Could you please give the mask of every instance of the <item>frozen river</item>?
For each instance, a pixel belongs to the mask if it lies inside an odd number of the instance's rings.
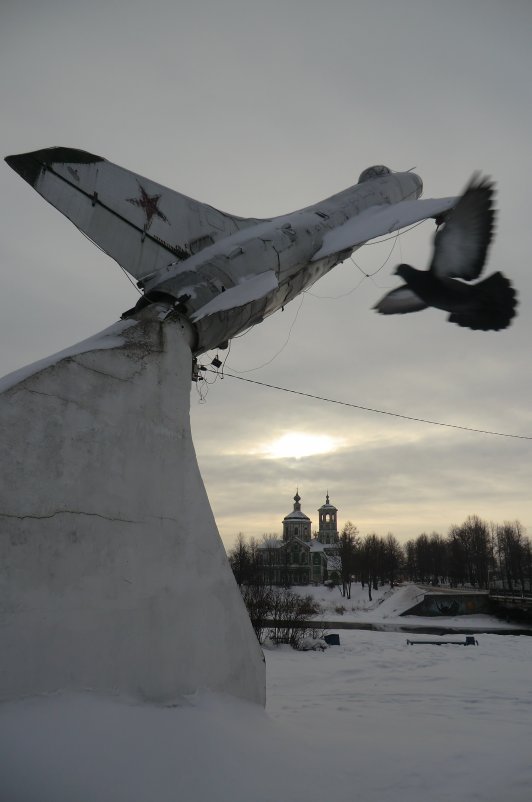
[[[479,634],[477,647],[454,646],[406,645],[406,634],[347,630],[340,632],[341,644],[322,653],[299,653],[287,648],[267,651],[268,702],[266,707],[271,717],[294,732],[296,738],[314,742],[311,754],[329,775],[334,799],[347,799],[350,785],[354,798],[366,802],[394,800],[470,800],[523,802],[530,799],[532,784],[532,686],[530,676],[532,661],[532,638]]]
[[[200,693],[169,708],[87,694],[48,696],[0,705],[0,802],[295,802],[428,802],[529,802],[532,786],[532,638],[509,635],[478,634],[478,646],[408,646],[405,633],[356,630],[341,630],[341,645],[322,652],[296,652],[285,646],[265,650],[267,669],[267,710],[229,698]],[[383,605],[378,610],[392,622]]]

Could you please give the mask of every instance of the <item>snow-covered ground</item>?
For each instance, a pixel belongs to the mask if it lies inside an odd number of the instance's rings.
[[[319,606],[320,611],[316,617],[318,621],[370,624],[376,628],[387,629],[440,627],[453,629],[460,628],[464,631],[506,630],[527,629],[526,625],[506,621],[487,614],[479,614],[467,616],[403,616],[402,614],[413,607],[422,600],[426,593],[447,593],[448,588],[432,588],[428,589],[409,583],[390,588],[389,584],[372,591],[372,601],[369,600],[367,585],[363,588],[359,583],[354,583],[351,588],[351,600],[343,597],[338,587],[330,589],[324,586],[302,586],[291,589],[303,596],[310,595]],[[451,592],[475,592],[474,589],[458,590]]]
[[[360,621],[365,620],[365,614],[370,613],[375,617],[382,617],[379,609],[386,600],[393,596],[397,597],[403,589],[395,588],[391,591],[389,584],[372,591],[372,601],[369,601],[367,584],[363,589],[360,583],[353,583],[351,587],[351,599],[342,596],[339,586],[329,588],[323,585],[292,586],[291,590],[302,596],[309,596],[319,605],[321,617],[325,620],[356,620]],[[415,599],[408,605],[408,600],[404,598],[401,602],[401,609],[406,609],[416,603]],[[421,593],[420,589],[412,585],[415,593]]]
[[[338,802],[474,802],[529,802],[532,786],[532,637],[478,634],[479,646],[407,645],[407,638],[437,640],[434,636],[417,637],[398,632],[340,630],[341,645],[322,652],[296,652],[286,646],[265,649],[268,688],[266,710],[229,698],[201,693],[169,709],[90,695],[58,695],[0,705],[0,802],[214,802],[316,802],[331,798]],[[377,607],[381,615],[385,605],[399,605],[399,591]],[[463,623],[465,632],[470,621],[463,617],[452,621]]]
[[[530,682],[532,638],[482,634],[476,647],[455,646],[407,645],[405,634],[348,630],[340,632],[341,646],[322,652],[301,653],[285,648],[267,652],[268,714],[286,730],[292,730],[294,743],[311,743],[307,761],[318,764],[330,780],[330,794],[336,800],[362,800],[366,802],[475,800],[525,802],[532,794],[532,686]],[[308,799],[318,799],[310,785]]]

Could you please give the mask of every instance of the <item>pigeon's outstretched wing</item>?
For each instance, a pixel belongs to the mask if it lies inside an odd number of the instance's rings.
[[[493,234],[495,213],[493,206],[494,186],[490,179],[479,177],[475,175],[453,209],[446,215],[444,224],[437,232],[434,239],[434,252],[430,270],[438,279],[457,278],[468,280],[478,278],[482,271],[486,258],[488,248]]]
[[[435,236],[433,257],[428,270],[419,270],[407,264],[400,264],[394,272],[404,280],[405,284],[384,296],[374,308],[382,314],[400,314],[433,307],[447,312],[449,321],[470,329],[488,331],[505,329],[514,317],[517,303],[516,293],[510,282],[502,273],[498,272],[480,282],[470,283],[481,274],[493,233],[495,213],[493,206],[494,187],[490,179],[474,176],[452,210],[444,214],[444,224]]]
[[[403,314],[421,310],[427,308],[427,304],[422,301],[416,294],[405,285],[393,290],[385,295],[373,308],[383,315],[397,314]]]

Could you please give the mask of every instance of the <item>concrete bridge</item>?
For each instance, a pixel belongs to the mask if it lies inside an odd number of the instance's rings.
[[[471,615],[490,612],[489,591],[476,589],[460,589],[444,587],[419,586],[424,593],[423,598],[412,607],[403,612],[402,616],[450,617],[464,615]]]
[[[522,591],[514,589],[507,589],[491,588],[489,592],[489,600],[491,604],[496,606],[499,610],[504,610],[510,613],[518,612],[524,614],[528,617],[532,617],[532,591]]]
[[[523,591],[515,589],[501,588],[480,589],[466,588],[459,589],[444,587],[420,586],[420,589],[425,591],[424,597],[412,607],[402,613],[403,617],[412,615],[429,617],[471,615],[481,613],[517,613],[532,618],[532,591]]]

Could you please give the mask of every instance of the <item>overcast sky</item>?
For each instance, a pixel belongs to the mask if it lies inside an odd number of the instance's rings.
[[[364,167],[380,162],[397,171],[414,167],[424,182],[424,198],[459,194],[475,169],[491,175],[498,185],[498,226],[486,273],[501,269],[519,290],[519,315],[506,332],[472,332],[447,322],[443,313],[430,310],[407,316],[380,317],[370,307],[397,282],[391,270],[399,261],[425,266],[435,226],[429,221],[399,238],[386,265],[393,241],[364,247],[349,260],[280,312],[233,343],[225,368],[246,378],[382,410],[469,427],[532,436],[532,240],[530,218],[532,115],[532,6],[528,0],[387,0],[268,0],[149,0],[33,0],[3,0],[0,11],[0,91],[3,156],[56,145],[82,148],[230,213],[266,218],[308,205],[353,184]],[[278,532],[298,486],[304,510],[315,522],[327,489],[343,523],[350,518],[362,532],[394,533],[402,540],[435,530],[443,533],[471,513],[496,522],[519,518],[532,535],[532,442],[427,425],[304,398],[227,377],[211,386],[204,404],[193,386],[191,415],[198,460],[224,543],[230,545],[236,533]],[[4,163],[0,164],[1,375],[65,347],[113,323],[138,297],[122,272]],[[306,447],[328,445],[328,452],[309,456],[280,456],[279,439],[299,433]]]

